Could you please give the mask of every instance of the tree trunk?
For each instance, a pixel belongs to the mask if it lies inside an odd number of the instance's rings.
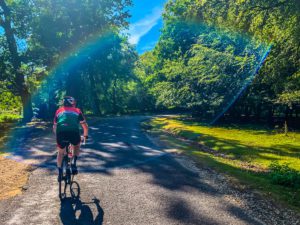
[[[33,116],[32,102],[31,95],[27,90],[26,88],[22,94],[21,93],[21,98],[23,110],[23,120],[24,122],[28,122],[31,121],[31,120]]]
[[[273,105],[269,105],[268,108],[268,124],[271,126],[275,125],[274,124],[274,112]]]
[[[12,61],[13,68],[15,76],[14,80],[17,91],[21,98],[23,109],[23,121],[26,122],[30,121],[33,116],[32,103],[31,99],[31,95],[27,86],[25,82],[24,76],[21,72],[21,60],[19,54],[18,55],[17,44],[15,38],[14,32],[11,25],[12,25],[10,10],[6,4],[5,0],[0,0],[0,6],[2,9],[4,17],[0,19],[0,25],[2,25],[4,29]]]
[[[259,102],[256,106],[255,113],[255,119],[258,123],[260,120],[261,116],[261,112],[262,106],[261,108],[262,104],[260,103]]]

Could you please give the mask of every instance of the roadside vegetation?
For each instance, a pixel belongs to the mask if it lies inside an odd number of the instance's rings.
[[[261,191],[265,194],[273,196],[276,199],[300,209],[300,133],[296,132],[291,132],[286,135],[280,131],[276,131],[253,125],[243,125],[237,124],[214,126],[208,126],[184,117],[176,117],[156,118],[147,123],[146,127],[151,130],[152,134],[158,135],[162,141],[190,156],[202,165],[209,167],[238,179],[242,183]]]
[[[0,116],[0,156],[2,152],[3,153],[1,150],[4,144],[8,138],[8,135],[10,130],[15,124],[17,122],[21,119],[21,116],[17,115],[18,114],[8,113],[1,113]]]

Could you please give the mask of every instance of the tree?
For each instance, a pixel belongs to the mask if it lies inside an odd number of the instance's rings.
[[[127,19],[129,15],[125,8],[132,4],[130,0],[111,1],[107,0],[78,1],[64,0],[49,1],[43,0],[34,0],[34,17],[30,24],[32,28],[32,32],[28,42],[28,56],[36,62],[46,67],[47,71],[51,71],[51,76],[48,81],[51,87],[40,91],[49,92],[48,94],[39,94],[39,96],[55,96],[54,104],[48,107],[50,115],[53,111],[51,108],[56,106],[62,93],[72,95],[77,98],[79,105],[96,114],[100,114],[110,108],[116,109],[116,103],[124,103],[117,96],[117,84],[121,79],[124,83],[129,74],[128,70],[131,70],[135,56],[135,52],[128,46],[127,39],[120,34],[121,30],[125,29],[128,24]],[[113,103],[109,103],[110,99],[115,99]],[[44,103],[50,102],[44,99]],[[58,64],[60,68],[55,68]]]
[[[285,0],[265,1],[261,0],[225,1],[214,0],[208,1],[182,0],[170,1],[166,4],[164,16],[164,25],[160,39],[155,49],[152,53],[156,59],[153,63],[153,70],[145,72],[153,81],[152,86],[158,103],[167,107],[183,107],[199,114],[216,113],[221,108],[227,109],[227,105],[233,105],[228,113],[239,117],[271,119],[275,115],[283,113],[296,116],[299,103],[298,96],[299,84],[297,75],[300,65],[299,55],[300,37],[300,2],[295,0]],[[264,66],[252,83],[255,67],[260,64],[263,55],[270,43],[272,43],[272,50]],[[240,87],[247,86],[248,82],[252,84],[240,95]],[[287,102],[292,106],[288,111],[283,109]]]
[[[16,90],[18,95],[22,97],[21,98],[23,109],[23,121],[30,121],[33,115],[32,108],[31,95],[25,79],[24,74],[22,70],[22,58],[18,50],[16,37],[17,37],[15,30],[17,29],[12,26],[18,26],[19,21],[14,19],[19,16],[17,11],[12,10],[13,2],[9,6],[4,0],[0,0],[0,5],[1,9],[0,14],[0,26],[3,27],[5,34],[7,45],[9,52],[10,57],[9,62],[12,66],[11,69],[14,77],[11,79]],[[26,30],[21,32],[26,33]],[[24,27],[20,27],[21,30]]]

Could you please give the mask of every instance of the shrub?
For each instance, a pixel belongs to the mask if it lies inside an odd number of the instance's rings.
[[[0,114],[0,123],[9,123],[16,122],[21,119],[21,116],[19,115],[14,114],[10,113],[12,114],[6,113],[2,113],[4,114]]]
[[[295,188],[300,187],[300,172],[299,172],[296,170],[289,167],[287,163],[281,165],[277,162],[272,162],[269,167],[270,174],[272,183],[285,186],[287,187],[291,187]]]

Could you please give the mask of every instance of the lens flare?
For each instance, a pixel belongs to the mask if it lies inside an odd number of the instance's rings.
[[[187,40],[193,41],[197,39],[195,46],[199,46],[197,54],[201,54],[205,49],[211,49],[206,58],[204,57],[202,62],[200,62],[199,67],[205,65],[205,60],[209,60],[215,57],[220,57],[219,63],[233,65],[232,68],[227,68],[228,74],[224,73],[224,83],[220,83],[207,89],[211,91],[202,90],[198,90],[199,94],[203,97],[203,102],[198,104],[202,106],[204,101],[210,114],[208,117],[209,124],[213,125],[222,117],[237,100],[252,82],[263,65],[271,50],[272,46],[254,38],[248,35],[209,25],[203,23],[193,22],[180,22],[182,25],[179,30],[181,36],[186,36]],[[55,83],[60,82],[64,82],[66,78],[80,67],[89,62],[90,58],[96,55],[110,43],[113,37],[114,32],[106,32],[101,34],[95,35],[96,38],[91,39],[67,52],[61,58],[62,60],[49,73],[38,89],[33,95],[33,102],[37,101],[37,98],[44,93],[52,93],[56,88]],[[15,133],[10,132],[10,138],[6,145],[6,149],[17,152],[24,150],[23,148],[19,149],[22,144],[31,134],[24,129]],[[222,87],[225,91],[220,92],[217,87]],[[203,74],[209,76],[212,74]]]
[[[259,72],[271,51],[272,47],[272,45],[270,45],[263,56],[262,56],[261,60],[259,64],[256,68],[245,81],[244,85],[243,85],[237,93],[232,99],[224,108],[210,123],[210,125],[212,125],[216,123],[233,105],[243,93],[251,84],[256,76]]]
[[[188,46],[187,50],[183,48],[183,53],[185,53],[185,67],[188,71],[191,78],[185,78],[191,88],[189,97],[184,90],[182,96],[176,93],[180,99],[184,99],[184,103],[188,109],[193,109],[193,112],[197,112],[197,116],[201,115],[202,121],[208,124],[215,124],[231,107],[253,81],[256,75],[263,65],[264,62],[271,50],[271,45],[260,39],[249,34],[238,32],[229,27],[221,27],[195,21],[176,21],[171,24],[167,24],[165,28],[169,36],[164,37],[164,41],[170,39],[166,44],[171,46],[176,49],[176,46]],[[186,84],[181,85],[174,84],[180,92],[180,88],[184,89]]]
[[[94,55],[99,53],[103,49],[109,45],[115,33],[111,31],[106,32],[101,34],[93,35],[97,37],[89,40],[84,44],[79,45],[75,47],[71,50],[63,54],[62,59],[49,73],[40,86],[40,88],[34,93],[32,93],[32,98],[33,102],[37,101],[38,96],[44,93],[53,93],[56,88],[54,84],[56,82],[63,82],[69,74],[77,68],[85,64]],[[33,125],[29,124],[25,125],[21,123],[20,124],[16,124],[15,128],[10,130],[8,133],[8,140],[5,144],[3,148],[3,152],[7,152],[12,155],[6,157],[11,157],[19,162],[23,157],[24,159],[27,149],[31,147],[23,145],[28,139],[32,138],[32,133],[30,133],[31,129],[29,128]],[[54,98],[54,95],[49,97]]]

